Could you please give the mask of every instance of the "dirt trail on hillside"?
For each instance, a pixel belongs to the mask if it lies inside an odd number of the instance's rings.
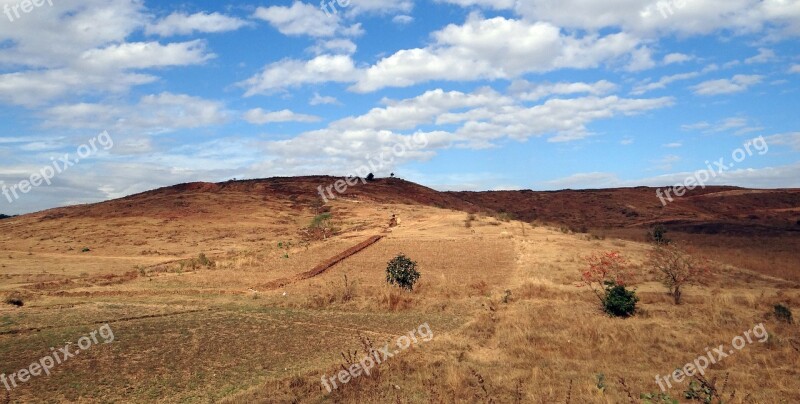
[[[259,289],[267,290],[279,288],[295,282],[312,278],[321,274],[337,264],[376,243],[385,236],[380,235],[376,235],[360,243],[321,263],[309,271],[301,273],[290,278],[284,278],[272,281],[259,286]]]

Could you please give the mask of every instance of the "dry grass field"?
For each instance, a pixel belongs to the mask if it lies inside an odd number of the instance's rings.
[[[396,191],[387,182],[364,187],[328,204],[335,234],[318,239],[302,236],[320,209],[315,204],[312,187],[286,180],[241,185],[191,184],[96,205],[57,209],[0,221],[0,296],[23,300],[24,306],[0,305],[0,373],[11,374],[108,323],[113,330],[114,342],[97,344],[53,368],[51,374],[33,377],[0,398],[12,402],[373,402],[611,403],[646,402],[640,395],[661,392],[655,380],[723,343],[728,351],[733,338],[761,324],[770,333],[766,342],[753,341],[706,370],[730,403],[800,403],[800,328],[774,318],[774,304],[800,307],[798,272],[770,271],[764,260],[743,250],[736,262],[723,258],[726,239],[704,238],[704,244],[717,242],[721,248],[697,250],[712,259],[712,276],[686,290],[683,304],[676,305],[646,269],[650,244],[615,236],[611,230],[603,238],[477,212],[469,202],[452,202],[449,197],[399,183]],[[626,320],[604,315],[591,291],[576,286],[590,253],[618,250],[633,263],[640,312]],[[378,348],[423,325],[429,325],[433,338],[416,344],[329,393],[320,378],[336,374],[353,351],[362,358],[364,337]],[[386,263],[401,252],[417,262],[421,277],[413,291],[403,291],[386,283]],[[376,234],[384,238],[309,280],[296,276]],[[685,403],[686,380],[665,390],[673,398]],[[780,258],[783,268],[797,267],[796,259]],[[396,215],[398,226],[388,227],[390,216]]]

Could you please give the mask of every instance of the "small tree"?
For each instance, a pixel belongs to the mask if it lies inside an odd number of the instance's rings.
[[[408,290],[413,290],[414,285],[420,277],[420,273],[416,269],[417,263],[413,261],[401,253],[390,261],[387,266],[387,282]]]
[[[705,264],[688,254],[675,244],[670,244],[664,245],[662,244],[657,246],[651,251],[649,263],[663,285],[668,288],[670,294],[673,298],[676,305],[681,303],[683,288],[687,285],[695,284],[702,279],[706,278],[710,275],[710,271]]]
[[[665,226],[660,224],[656,225],[652,232],[648,232],[648,239],[654,243],[660,245],[668,244],[672,241],[666,237],[667,230]]]
[[[628,282],[631,276],[628,266],[627,260],[617,251],[612,251],[599,254],[595,253],[585,258],[589,268],[582,273],[581,282],[579,286],[586,286],[591,289],[602,303],[604,302],[606,289],[608,285],[620,285],[625,286]]]
[[[588,286],[598,298],[604,311],[609,314],[614,316],[627,317],[634,314],[636,304],[638,300],[634,292],[625,288],[632,276],[627,260],[618,252],[612,251],[600,254],[595,254],[585,257],[589,268],[582,273],[580,286]]]
[[[370,181],[374,181],[375,177],[373,173],[369,173],[366,178],[366,180],[372,182]]]

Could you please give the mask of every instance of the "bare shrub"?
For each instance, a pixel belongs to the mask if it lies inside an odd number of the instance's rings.
[[[699,260],[690,255],[683,250],[676,244],[659,244],[651,251],[649,262],[652,271],[656,274],[663,285],[668,288],[670,294],[673,298],[675,305],[680,304],[684,287],[688,285],[695,284],[709,276],[710,272],[705,262]]]

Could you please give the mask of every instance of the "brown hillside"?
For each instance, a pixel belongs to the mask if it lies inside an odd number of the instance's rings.
[[[518,191],[472,192],[450,192],[451,195],[491,210],[510,213],[514,217],[526,221],[534,220],[565,225],[572,231],[581,232],[591,231],[606,236],[613,236],[643,242],[648,230],[658,224],[664,225],[669,231],[668,237],[702,249],[715,259],[734,265],[744,264],[760,272],[800,281],[800,270],[797,266],[797,253],[800,249],[800,190],[792,189],[766,190],[752,190],[729,187],[711,187],[696,190],[663,206],[657,197],[655,188],[638,187],[631,188],[592,190],[569,190],[550,192]]]

